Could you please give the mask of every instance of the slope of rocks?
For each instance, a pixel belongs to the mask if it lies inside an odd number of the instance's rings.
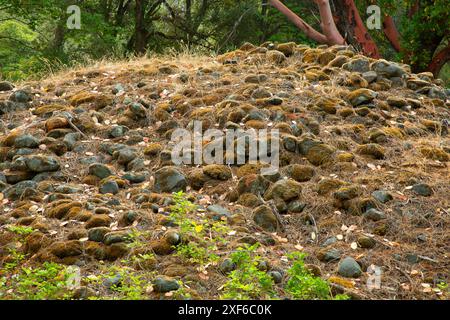
[[[131,265],[131,270],[150,273],[154,290],[162,285],[168,292],[179,288],[174,280],[182,280],[193,297],[199,299],[217,299],[227,276],[223,262],[229,253],[245,243],[261,243],[260,253],[268,262],[268,268],[283,277],[287,267],[285,255],[296,250],[307,253],[306,262],[314,272],[330,282],[336,290],[362,299],[442,299],[448,295],[437,285],[449,282],[450,142],[448,134],[450,115],[450,91],[429,73],[412,74],[408,66],[362,56],[345,46],[311,48],[291,43],[276,45],[266,43],[259,47],[247,44],[238,50],[216,57],[166,57],[103,65],[65,73],[42,81],[20,84],[0,83],[0,273],[7,281],[14,272],[4,267],[14,259],[13,252],[24,254],[23,266],[31,267],[47,261],[80,266],[83,278],[97,275],[109,267],[120,266],[137,254],[150,253],[154,256],[146,267]],[[192,128],[192,120],[201,121],[204,128],[275,128],[280,130],[280,169],[278,174],[260,174],[261,164],[229,165],[172,165],[170,134],[177,128]],[[183,260],[170,245],[178,243],[179,227],[168,219],[173,193],[182,190],[198,207],[191,219],[223,220],[230,231],[225,234],[224,244],[214,248],[221,261],[206,266]],[[112,297],[106,286],[91,286],[83,280],[83,288],[96,297]],[[381,269],[381,287],[371,290],[367,286],[375,266]],[[10,226],[28,226],[33,231],[20,239]],[[139,247],[129,246],[129,232],[140,232]],[[160,298],[151,289],[148,298]],[[3,297],[13,294],[1,289]]]

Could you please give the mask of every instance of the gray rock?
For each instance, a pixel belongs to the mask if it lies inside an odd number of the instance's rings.
[[[142,104],[138,103],[131,103],[129,106],[129,110],[138,118],[146,118],[146,109]]]
[[[21,197],[25,190],[30,189],[36,190],[37,188],[37,183],[34,181],[28,180],[23,181],[19,182],[13,186],[6,188],[3,192],[6,198],[8,198],[12,200],[15,200]]]
[[[324,249],[319,256],[320,256],[319,258],[321,261],[328,262],[339,260],[341,257],[341,251],[337,249],[333,248],[329,248],[331,249]]]
[[[384,203],[385,203],[393,199],[393,197],[389,192],[382,190],[377,190],[373,192],[372,193],[372,197],[379,201],[379,202]]]
[[[389,62],[381,59],[376,61],[371,64],[371,69],[376,72],[380,75],[382,75],[388,78],[395,77],[400,77],[407,72],[399,65],[393,62]]]
[[[114,286],[119,286],[122,280],[122,276],[120,274],[116,274],[116,275],[107,278],[103,281],[103,285],[108,288],[110,288]]]
[[[106,227],[95,227],[88,230],[88,239],[91,241],[99,242],[103,242],[105,235],[111,231],[112,230]]]
[[[66,179],[62,172],[58,171],[59,172],[44,172],[36,174],[32,180],[36,182],[40,182],[46,180],[54,179],[55,180],[62,181]]]
[[[268,274],[276,284],[281,283],[283,278],[282,274],[278,271],[272,270],[274,271],[269,271]]]
[[[14,142],[14,147],[17,148],[37,148],[39,145],[39,139],[29,134],[24,134],[26,135],[22,135],[16,138]]]
[[[433,193],[433,191],[431,187],[427,184],[423,183],[421,183],[413,185],[412,190],[417,194],[423,196],[431,196]]]
[[[360,247],[368,249],[375,247],[376,243],[375,239],[374,239],[371,237],[366,236],[362,235],[357,239],[357,243],[361,246]]]
[[[356,278],[360,276],[361,276],[362,272],[360,265],[351,257],[345,257],[339,264],[338,268],[338,272],[341,276],[349,278]]]
[[[370,64],[368,59],[364,57],[365,58],[360,58],[354,59],[346,63],[342,66],[343,69],[348,71],[355,72],[363,73],[369,71],[370,69]]]
[[[153,287],[155,292],[160,293],[164,293],[178,290],[180,286],[176,280],[169,277],[163,276],[158,276],[153,282]]]
[[[90,165],[88,170],[90,175],[92,175],[96,176],[101,179],[103,179],[112,175],[113,175],[113,173],[109,167],[103,164],[99,163],[95,163]]]
[[[72,150],[74,147],[77,141],[80,139],[81,135],[77,132],[72,132],[74,133],[69,133],[64,136],[63,141],[66,145],[68,149],[68,150]]]
[[[236,269],[236,265],[231,259],[227,258],[220,263],[219,268],[223,273],[228,273]]]
[[[276,215],[273,213],[271,208],[265,205],[264,205],[257,207],[253,212],[253,219],[256,224],[265,230],[269,232],[276,232],[278,228],[278,221]]]
[[[26,148],[21,148],[19,149],[14,150],[16,151],[11,150],[14,158],[14,156],[19,156],[30,155],[34,153],[35,151],[34,149]]]
[[[85,188],[77,186],[69,185],[60,185],[55,188],[55,192],[60,193],[67,194],[82,193],[84,189]]]
[[[322,244],[323,247],[325,247],[337,242],[338,241],[336,237],[334,236],[327,238]]]
[[[282,104],[283,103],[283,99],[279,98],[281,97],[274,96],[270,98],[266,101],[271,105],[273,105],[277,106]]]
[[[112,92],[114,94],[116,94],[120,92],[124,92],[125,90],[122,84],[119,83],[117,84],[113,87]]]
[[[431,98],[435,98],[440,99],[445,101],[446,99],[446,95],[445,91],[437,87],[431,87],[428,92],[428,97]]]
[[[214,220],[220,220],[222,216],[223,217],[230,217],[231,215],[229,211],[225,208],[219,205],[211,205],[207,207],[207,211],[212,213],[213,215]]]
[[[106,234],[104,236],[103,242],[107,245],[114,244],[112,243],[126,242],[130,241],[129,235],[128,232],[120,231],[114,231]]]
[[[145,181],[149,175],[149,172],[139,173],[128,172],[130,173],[125,173],[122,177],[122,178],[127,180],[131,183],[141,183]]]
[[[103,194],[109,194],[107,193],[113,194],[117,194],[119,191],[119,187],[116,181],[111,181],[113,180],[105,182],[104,183],[100,185],[99,190],[100,193]]]
[[[169,193],[181,191],[185,191],[187,186],[187,180],[185,176],[179,171],[174,167],[163,167],[155,172],[155,184],[154,188],[156,192],[160,192],[164,193],[165,192]]]
[[[120,164],[125,165],[132,161],[133,160],[138,156],[135,150],[131,148],[124,148],[115,152],[113,155],[114,158],[117,158],[117,162]]]
[[[263,176],[259,175],[250,181],[247,177],[243,177],[239,180],[237,188],[237,190],[239,194],[248,193],[252,193],[256,195],[263,195],[269,186],[271,182],[263,177]]]
[[[298,200],[294,200],[288,204],[287,209],[289,212],[298,213],[302,212],[306,206],[306,204]]]
[[[378,221],[386,218],[386,217],[385,213],[374,208],[370,208],[372,209],[368,209],[363,215],[365,217],[373,221]]]
[[[127,165],[127,170],[132,171],[141,171],[146,169],[147,167],[145,164],[145,160],[142,158],[135,158],[134,160],[130,161]]]
[[[2,181],[0,181],[0,192],[2,192],[6,189],[8,188],[8,184],[6,182]]]
[[[281,199],[287,202],[296,199],[300,196],[302,188],[300,183],[292,179],[282,179],[271,185],[263,197],[267,200],[274,199]]]
[[[417,254],[413,253],[407,253],[405,256],[405,260],[410,264],[415,264],[419,262],[420,260],[419,256]]]
[[[91,156],[87,157],[84,157],[79,160],[80,164],[85,165],[90,165],[96,163],[97,163],[102,160],[101,159],[99,156]]]
[[[14,102],[10,101],[0,101],[0,115],[6,114],[15,110],[16,110],[16,105]]]
[[[181,241],[181,237],[179,233],[175,231],[168,231],[164,236],[164,240],[165,238],[166,242],[174,246],[178,245]]]
[[[109,136],[113,138],[116,138],[123,137],[128,129],[124,126],[118,125],[114,125],[109,132]]]
[[[13,90],[14,89],[14,85],[9,82],[5,81],[1,81],[0,84],[0,92],[9,91]]]
[[[374,71],[366,71],[368,72],[364,72],[362,75],[363,78],[370,83],[374,82],[377,78],[378,76],[376,72]]]
[[[28,170],[35,172],[41,173],[42,172],[51,172],[56,171],[60,169],[60,166],[57,160],[50,156],[36,155],[34,156],[30,156],[25,159],[26,167],[27,165]]]
[[[20,103],[26,103],[32,100],[32,98],[30,94],[23,90],[18,90],[11,94],[12,95],[8,98],[12,101]]]
[[[282,140],[282,144],[287,151],[295,152],[297,148],[297,140],[295,137],[287,135],[288,136],[284,136]]]

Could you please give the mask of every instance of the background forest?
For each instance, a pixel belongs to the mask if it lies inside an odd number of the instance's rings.
[[[244,42],[261,43],[266,41],[281,42],[295,41],[313,46],[318,44],[309,38],[266,0],[0,0],[0,78],[14,81],[39,77],[49,72],[99,59],[120,59],[149,52],[165,53],[169,50],[193,50],[208,53],[220,53],[238,47]],[[355,5],[364,23],[370,16],[365,9],[374,3],[381,8],[382,29],[367,30],[378,49],[379,55],[385,59],[399,61],[411,64],[414,72],[431,71],[443,78],[448,87],[450,79],[449,63],[450,51],[449,39],[450,21],[447,0],[331,0],[330,4],[337,27],[347,42],[358,48],[358,44],[345,26],[345,21],[351,21],[354,17],[345,16],[344,6]],[[321,0],[284,0],[283,3],[316,30],[321,30],[321,19],[318,4]],[[80,7],[81,29],[69,29],[66,24],[73,12],[67,10],[72,4]],[[386,32],[391,23],[390,32]]]

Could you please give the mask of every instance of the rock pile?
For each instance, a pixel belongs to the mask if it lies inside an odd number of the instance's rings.
[[[300,250],[308,252],[307,262],[340,290],[356,292],[367,298],[431,297],[420,289],[420,283],[434,284],[448,280],[449,270],[441,267],[449,259],[444,244],[448,237],[450,139],[448,135],[450,116],[450,91],[430,73],[413,74],[407,65],[365,57],[346,46],[312,48],[292,43],[275,45],[268,43],[259,46],[245,44],[242,48],[214,58],[149,59],[73,72],[20,87],[0,81],[0,266],[13,258],[10,248],[24,253],[31,264],[51,261],[92,270],[101,261],[107,264],[132,256],[155,255],[132,268],[155,271],[152,295],[179,290],[177,279],[193,281],[192,292],[204,298],[217,298],[226,273],[233,268],[230,260],[210,269],[208,277],[200,275],[174,253],[174,245],[180,244],[179,227],[170,218],[174,192],[184,191],[199,208],[192,218],[206,217],[212,221],[224,221],[233,231],[226,235],[227,247],[215,247],[219,256],[247,243],[260,242],[276,283],[283,282],[281,270],[286,269],[284,254]],[[172,133],[179,128],[192,130],[195,121],[200,121],[203,129],[279,129],[280,167],[277,173],[261,173],[267,163],[234,163],[175,165],[172,161]],[[372,263],[384,271],[383,288],[375,293],[364,286]],[[34,230],[19,243],[7,226],[27,226]],[[406,279],[403,273],[418,270],[422,276]],[[203,137],[202,147],[213,142]],[[418,257],[411,265],[411,252]]]

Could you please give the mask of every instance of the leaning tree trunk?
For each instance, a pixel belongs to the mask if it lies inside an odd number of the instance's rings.
[[[278,0],[269,0],[270,5],[271,5],[279,11],[284,15],[295,25],[301,30],[311,39],[316,41],[320,43],[327,43],[328,41],[326,37],[322,34],[318,32],[312,27],[282,3]]]
[[[398,31],[395,25],[395,23],[392,17],[387,15],[384,20],[383,23],[383,30],[386,37],[389,41],[394,49],[398,52],[402,50],[400,42],[400,36]]]
[[[430,63],[427,68],[427,71],[432,72],[435,77],[438,77],[440,71],[445,64],[449,61],[450,61],[450,45],[449,45],[437,52]]]

